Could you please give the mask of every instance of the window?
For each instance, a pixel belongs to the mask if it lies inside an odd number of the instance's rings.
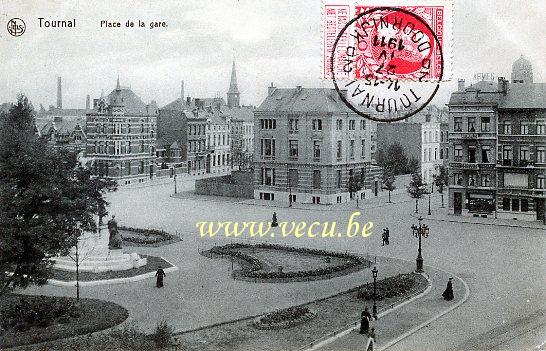
[[[276,129],[276,120],[274,119],[260,119],[260,123],[261,129]]]
[[[341,203],[342,201],[342,196],[337,196],[336,201],[337,199],[337,203]]]
[[[468,149],[468,162],[471,163],[476,163],[476,147],[472,146],[469,146]]]
[[[511,165],[513,158],[513,153],[512,146],[510,145],[507,145],[503,146],[503,165]]]
[[[298,155],[298,141],[296,140],[290,140],[289,143],[289,157],[297,159]]]
[[[457,162],[462,162],[463,154],[462,145],[455,145],[454,148],[454,161]]]
[[[288,179],[289,183],[289,186],[293,187],[297,187],[298,186],[299,178],[298,170],[296,169],[289,169]]]
[[[521,199],[520,202],[521,212],[528,212],[529,208],[529,206],[528,199]]]
[[[510,211],[510,199],[508,198],[503,198],[502,203],[502,209],[505,211]]]
[[[343,126],[342,119],[338,119],[336,122],[336,130],[342,130],[343,127],[341,126]]]
[[[354,140],[350,140],[350,158],[353,159],[354,159],[354,150],[355,142]]]
[[[365,130],[366,128],[366,121],[363,119],[361,119],[360,122],[360,128],[361,130]]]
[[[261,153],[262,157],[269,157],[274,158],[275,156],[275,139],[261,139]]]
[[[522,121],[520,124],[520,134],[523,135],[528,135],[529,133],[529,126],[528,122]]]
[[[315,131],[321,131],[322,129],[322,120],[320,119],[313,119],[312,122],[312,130]]]
[[[546,189],[545,175],[539,175],[538,174],[537,179],[536,189]]]
[[[365,139],[362,139],[361,142],[361,158],[365,158],[365,152],[366,146]]]
[[[481,132],[490,132],[490,117],[481,117]]]
[[[476,130],[476,118],[474,117],[469,117],[468,120],[468,132],[475,132]]]
[[[512,211],[519,211],[519,199],[513,198],[512,201]]]
[[[462,132],[462,117],[455,117],[454,120],[454,131],[457,132]]]
[[[355,120],[349,120],[349,130],[355,130],[355,126],[356,124]]]
[[[440,149],[440,159],[443,159],[444,157],[443,153],[443,149]]]
[[[521,145],[520,148],[519,157],[520,161],[529,161],[529,146],[525,146]]]
[[[313,156],[316,160],[320,159],[321,154],[320,143],[319,141],[314,141],[313,144]]]
[[[539,135],[546,135],[546,125],[545,120],[541,119],[537,119],[536,124],[536,134]]]
[[[478,184],[478,175],[473,173],[468,175],[468,186],[477,186]]]
[[[438,148],[435,148],[434,151],[434,160],[437,160],[438,158]]]
[[[342,159],[342,142],[343,141],[339,140],[337,142],[337,154],[336,152],[337,158],[338,160]]]
[[[491,175],[489,174],[482,174],[481,177],[481,186],[484,187],[490,187],[491,185]]]
[[[289,132],[292,133],[297,133],[298,131],[298,119],[296,118],[290,118],[289,121]]]
[[[341,170],[337,170],[336,173],[336,186],[337,188],[341,188],[342,186],[342,172]]]
[[[313,173],[313,188],[317,189],[321,188],[321,171],[319,170],[314,170]]]
[[[312,199],[312,203],[315,204],[320,204],[320,197],[316,196],[313,196]]]
[[[482,149],[482,153],[481,158],[482,163],[488,163],[492,162],[491,147],[489,146],[482,146],[481,151]]]
[[[544,146],[540,147],[537,146],[536,149],[536,162],[539,163],[546,163],[546,159],[545,148]]]
[[[504,121],[504,123],[502,125],[502,133],[508,135],[512,134],[512,126],[511,121]]]
[[[263,168],[262,171],[262,185],[267,185],[271,186],[275,185],[275,169],[271,168]]]
[[[463,177],[462,173],[453,173],[453,183],[451,184],[458,185],[463,185]]]

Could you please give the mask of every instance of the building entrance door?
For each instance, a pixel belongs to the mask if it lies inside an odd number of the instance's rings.
[[[460,192],[454,192],[454,214],[459,215],[463,214],[462,213],[462,193]]]
[[[545,223],[546,223],[545,202],[545,200],[540,198],[536,198],[535,200],[536,206],[536,219],[544,222]]]
[[[206,158],[206,173],[210,173],[211,167],[211,156],[209,153]]]

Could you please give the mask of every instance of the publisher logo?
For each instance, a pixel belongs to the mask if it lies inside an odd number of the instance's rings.
[[[9,34],[16,37],[20,36],[25,32],[26,28],[25,22],[22,19],[18,18],[14,18],[10,20],[9,20],[7,24],[7,30]]]

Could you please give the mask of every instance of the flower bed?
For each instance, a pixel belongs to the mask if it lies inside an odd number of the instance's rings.
[[[320,279],[325,279],[347,273],[364,268],[369,267],[371,262],[355,255],[316,249],[301,248],[291,247],[273,244],[262,243],[254,245],[239,243],[235,243],[222,246],[214,247],[202,254],[208,257],[227,256],[237,259],[241,264],[241,269],[233,272],[233,277],[237,279],[265,282],[275,282],[306,281]],[[259,259],[249,254],[238,251],[236,251],[243,248],[279,250],[310,255],[323,256],[326,258],[326,262],[330,262],[332,257],[344,260],[344,262],[323,267],[312,270],[288,271],[286,272],[281,269],[277,271],[265,271],[263,265]]]
[[[46,296],[30,296],[14,294],[9,294],[0,300],[0,349],[22,345],[31,344],[99,331],[112,327],[122,322],[129,316],[126,309],[114,303],[92,299],[81,299],[78,304],[75,298]]]
[[[180,238],[166,232],[162,230],[152,229],[135,228],[131,227],[120,226],[119,229],[124,244],[143,246],[159,246],[169,244],[180,240]]]
[[[313,318],[317,315],[305,306],[295,306],[265,314],[253,320],[253,325],[258,329],[284,329],[293,327]]]
[[[405,294],[413,288],[417,283],[417,275],[413,272],[408,274],[399,274],[396,276],[390,277],[377,281],[376,288],[376,300],[380,300]],[[373,282],[359,287],[357,295],[358,298],[368,300],[373,300],[374,288]]]

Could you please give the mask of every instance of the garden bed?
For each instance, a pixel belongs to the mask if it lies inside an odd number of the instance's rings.
[[[240,264],[241,268],[233,271],[232,275],[235,279],[258,282],[278,283],[327,279],[348,274],[369,267],[372,263],[359,256],[346,253],[342,253],[323,250],[291,247],[273,244],[259,244],[255,245],[237,243],[221,246],[217,246],[200,253],[209,258],[222,257],[228,257],[235,260]]]
[[[133,277],[152,272],[156,272],[159,266],[164,269],[172,267],[172,264],[160,257],[143,255],[139,255],[143,258],[147,258],[147,265],[137,268],[119,271],[111,271],[98,273],[88,272],[80,272],[79,275],[80,282],[112,279]],[[62,281],[76,281],[76,272],[57,269],[52,269],[52,276],[49,278]]]
[[[8,294],[0,299],[0,349],[22,345],[31,344],[100,331],[117,325],[128,318],[128,310],[114,303],[93,299],[80,299],[78,304],[75,298],[47,296],[33,296],[14,294]]]
[[[415,274],[410,273],[408,274],[400,274],[396,276],[378,280],[376,286],[376,295],[375,297],[377,301],[387,298],[398,296],[411,290],[417,283],[417,279]],[[368,300],[373,300],[374,296],[374,283],[368,283],[359,288],[357,295],[358,298]]]
[[[276,311],[263,315],[254,319],[253,324],[257,329],[284,329],[293,327],[311,319],[317,315],[306,306],[296,306]]]
[[[355,325],[359,322],[361,311],[367,306],[371,309],[371,302],[367,305],[357,296],[359,287],[351,289],[332,296],[294,307],[307,309],[315,314],[314,318],[308,319],[304,322],[283,329],[273,328],[255,328],[255,320],[260,317],[252,317],[232,322],[223,323],[218,325],[180,333],[176,336],[180,345],[180,349],[188,351],[215,351],[226,350],[269,351],[306,349],[309,344],[326,335],[332,335]],[[380,312],[396,305],[424,291],[428,286],[428,280],[421,275],[415,274],[415,285],[408,291],[397,296],[383,299],[376,304]]]
[[[171,244],[177,242],[181,240],[178,236],[171,234],[162,230],[152,229],[135,228],[129,227],[121,226],[118,228],[123,241],[123,245],[128,246],[134,246],[157,247],[166,245]]]

